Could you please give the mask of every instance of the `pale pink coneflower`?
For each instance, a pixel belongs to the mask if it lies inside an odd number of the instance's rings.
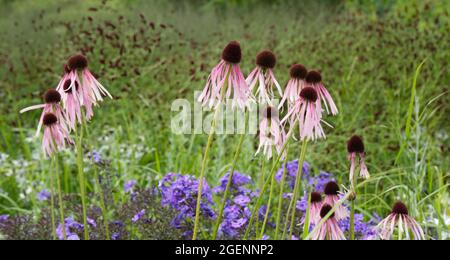
[[[313,239],[316,240],[346,240],[345,236],[338,223],[338,220],[335,213],[332,213],[331,215],[320,227],[313,235]],[[319,214],[321,219],[325,218],[326,215],[331,211],[333,207],[329,204],[325,203],[322,207]]]
[[[202,105],[211,108],[215,107],[224,101],[225,98],[230,99],[233,95],[232,106],[243,109],[249,105],[249,101],[251,100],[250,91],[244,77],[239,65],[242,57],[241,47],[238,41],[232,41],[224,49],[222,53],[222,58],[218,65],[215,66],[209,76],[203,91],[198,98],[198,102],[202,103]]]
[[[292,108],[288,112],[285,117],[282,121],[282,125],[288,122],[293,125],[297,119],[298,121],[300,132],[300,136],[301,140],[314,140],[323,138],[327,138],[326,137],[321,124],[322,118],[321,111],[317,107],[317,103],[318,95],[315,89],[311,87],[305,87],[300,91],[300,96],[297,100]]]
[[[295,64],[291,66],[290,71],[290,79],[288,82],[284,92],[284,95],[280,103],[279,108],[280,110],[284,105],[286,102],[288,105],[288,109],[292,107],[295,103],[295,101],[299,98],[300,92],[305,86],[305,79],[307,74],[307,70],[306,67],[300,64]]]
[[[321,110],[322,108],[322,102],[324,103],[327,113],[330,113],[330,109],[332,115],[336,115],[338,114],[338,110],[330,94],[326,88],[325,87],[322,81],[322,77],[319,71],[314,70],[307,72],[306,81],[306,85],[314,88],[317,92],[319,97],[317,101],[318,105],[318,109]]]
[[[348,160],[351,162],[349,178],[353,188],[354,186],[354,174],[356,166],[356,162],[357,158],[355,157],[359,157],[360,171],[360,176],[364,179],[369,179],[370,177],[367,167],[365,163],[365,149],[363,141],[361,137],[355,135],[350,138],[347,144],[348,156]]]
[[[320,214],[320,213],[322,206],[322,195],[318,192],[311,192],[310,212],[310,223],[314,225],[317,225],[321,219]]]
[[[275,86],[279,93],[280,99],[283,95],[282,90],[280,85],[274,75],[273,70],[277,62],[276,57],[271,51],[266,50],[259,53],[256,58],[256,67],[249,75],[246,80],[251,92],[257,96],[257,100],[260,104],[264,104],[273,105],[273,101],[275,97],[274,88]]]
[[[339,187],[337,183],[333,181],[329,181],[325,186],[324,190],[325,198],[324,203],[328,204],[334,207],[334,206],[338,205],[338,203],[341,199],[339,195]],[[335,213],[335,217],[338,221],[341,220],[345,219],[349,217],[349,210],[342,204],[341,204],[336,208]]]
[[[286,137],[284,130],[280,123],[278,112],[274,107],[268,106],[263,112],[262,119],[260,123],[259,131],[260,141],[258,149],[256,153],[258,155],[261,151],[269,160],[273,155],[273,151],[274,149],[278,155],[282,152],[283,147]]]
[[[425,235],[421,227],[414,218],[410,217],[406,205],[401,202],[397,202],[393,207],[392,212],[384,219],[378,224],[377,229],[378,229],[380,238],[384,240],[391,240],[394,233],[396,227],[398,228],[399,236],[404,234],[406,239],[409,240],[411,239],[410,232],[411,232],[415,240],[425,240]]]
[[[73,142],[70,137],[68,131],[65,127],[58,119],[56,115],[52,113],[46,113],[43,117],[44,133],[43,137],[42,148],[44,152],[48,157],[52,155],[59,150],[63,149],[66,145],[66,142],[71,144]]]
[[[111,95],[106,89],[93,75],[88,68],[88,61],[86,57],[80,54],[72,56],[68,60],[67,65],[65,68],[66,73],[61,80],[66,80],[62,83],[60,82],[57,89],[61,94],[61,89],[66,83],[68,78],[71,83],[70,88],[75,88],[75,85],[78,81],[79,87],[76,91],[81,105],[85,107],[86,111],[86,120],[89,121],[93,116],[93,106],[98,105],[98,103],[103,101],[103,97],[107,96],[112,99]]]
[[[65,115],[63,110],[61,106],[61,96],[59,92],[53,89],[50,89],[45,92],[44,97],[44,104],[41,104],[28,107],[21,110],[20,113],[23,113],[34,110],[41,109],[43,110],[40,117],[36,133],[36,137],[40,132],[42,127],[44,116],[45,114],[49,113],[53,113],[61,123],[61,124],[65,124]]]
[[[80,84],[77,79],[73,85],[71,79],[67,79],[64,83],[60,89],[60,91],[65,110],[67,124],[70,130],[75,130],[77,123],[82,124],[82,117],[81,100],[79,96],[79,88]]]

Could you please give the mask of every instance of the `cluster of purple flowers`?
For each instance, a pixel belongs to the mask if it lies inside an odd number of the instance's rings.
[[[376,236],[377,235],[375,227],[376,225],[382,219],[377,216],[373,219],[368,222],[364,222],[364,216],[361,214],[355,214],[354,223],[354,227],[355,235],[357,239],[366,240],[373,240]],[[339,220],[339,225],[342,231],[345,232],[349,232],[350,228],[350,219],[348,218],[340,221]]]
[[[9,215],[0,215],[0,226],[4,225],[5,222],[9,220]]]
[[[310,166],[308,162],[304,162],[302,170],[302,180],[305,180],[311,189],[318,192],[323,192],[325,185],[329,182],[334,180],[332,174],[324,172],[320,172],[317,176],[312,176],[310,170]],[[292,190],[295,185],[298,168],[298,160],[294,160],[282,165],[280,169],[277,172],[275,177],[277,182],[281,182],[284,171],[286,170],[286,177],[285,181]]]
[[[243,233],[248,225],[249,219],[251,216],[251,210],[249,209],[249,205],[252,199],[257,196],[257,193],[246,187],[244,187],[252,182],[251,178],[236,171],[233,175],[229,191],[230,193],[229,199],[225,206],[223,214],[223,219],[218,232],[219,237],[231,239],[238,239]],[[230,175],[228,173],[220,179],[220,185],[214,188],[214,193],[219,194],[224,193]]]
[[[160,181],[159,186],[162,197],[162,206],[171,207],[177,211],[177,216],[173,219],[172,224],[175,228],[181,229],[186,226],[186,222],[195,217],[196,204],[199,181],[194,176],[169,173]],[[216,218],[216,214],[212,207],[214,204],[211,191],[205,180],[203,186],[201,205],[200,207],[202,215],[210,219]]]
[[[36,195],[37,200],[42,202],[43,201],[47,201],[51,196],[51,192],[48,192],[50,191],[43,189],[45,190],[43,190]]]
[[[80,238],[78,234],[84,231],[84,225],[75,221],[73,218],[66,218],[63,226],[61,222],[56,229],[56,233],[57,237],[61,240],[64,240],[64,229],[65,231],[67,240],[80,240]],[[94,220],[89,218],[87,218],[87,222],[90,227],[96,228],[97,226]]]
[[[292,161],[282,165],[280,169],[276,172],[275,178],[277,182],[281,182],[284,171],[286,171],[285,175],[286,173],[285,181],[292,190],[294,187],[298,169],[298,160],[293,160],[295,161]],[[306,162],[304,162],[302,170],[302,179],[309,179],[310,175],[310,165]]]

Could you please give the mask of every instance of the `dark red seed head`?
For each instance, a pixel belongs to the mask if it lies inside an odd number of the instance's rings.
[[[58,120],[57,119],[56,115],[55,115],[52,113],[48,113],[44,115],[43,120],[43,124],[46,126],[50,126],[57,123]]]
[[[332,210],[332,206],[328,204],[324,204],[321,209],[320,214],[321,218],[323,218]],[[329,218],[333,218],[335,214],[334,211]]]
[[[316,102],[318,98],[318,96],[317,92],[314,88],[310,87],[306,87],[302,89],[300,93],[300,96],[304,99],[311,102]]]
[[[362,138],[356,135],[353,135],[347,143],[347,147],[348,153],[364,153],[365,149],[364,144]]]
[[[316,84],[321,82],[322,80],[322,78],[320,72],[315,70],[312,70],[308,72],[306,76],[306,81],[311,84]]]
[[[392,212],[393,214],[402,215],[408,215],[408,210],[405,204],[399,201],[398,203],[397,201],[393,207]]]
[[[64,92],[69,94],[72,93],[72,88],[70,88],[72,81],[69,79],[64,82],[63,88]],[[78,90],[79,86],[78,82],[76,80],[75,82],[75,90]]]
[[[327,195],[338,195],[339,189],[339,187],[337,183],[333,181],[327,183],[324,189],[324,193]]]
[[[61,100],[61,96],[59,92],[53,89],[50,89],[46,91],[44,95],[44,99],[45,103],[49,104],[52,103],[59,103]]]
[[[275,67],[276,63],[277,62],[276,57],[271,51],[266,50],[261,52],[257,55],[256,62],[256,64],[261,67],[265,69],[272,69]]]
[[[320,203],[322,200],[322,195],[318,192],[312,192],[311,195],[311,201],[312,205],[314,203]]]
[[[291,66],[290,70],[290,74],[291,78],[300,79],[305,79],[308,72],[305,66],[300,64],[295,64]]]
[[[88,67],[88,61],[86,57],[80,54],[76,55],[75,55],[69,58],[67,64],[70,70],[82,70]]]
[[[70,73],[71,70],[67,64],[64,64],[64,68],[62,69],[64,69],[64,73],[66,74]]]
[[[240,63],[242,56],[241,48],[239,42],[235,41],[231,41],[224,49],[222,55],[222,59],[226,61],[226,62],[233,63],[235,64]]]

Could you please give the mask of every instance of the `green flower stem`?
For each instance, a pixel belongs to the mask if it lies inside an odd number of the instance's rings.
[[[288,210],[287,210],[286,214],[285,221],[283,229],[282,238],[283,240],[287,238],[286,235],[288,227],[290,213],[292,209],[293,205],[292,204],[292,200],[289,204]]]
[[[273,195],[273,192],[275,180],[275,174],[273,174],[273,176],[271,179],[271,184],[270,189],[269,198],[265,215],[259,238],[260,239],[262,239],[268,219],[269,213],[270,213],[271,203]],[[272,166],[275,167],[275,166],[276,165]]]
[[[288,158],[289,148],[287,148],[286,154],[284,162],[284,167],[280,184],[280,188],[278,200],[277,214],[276,217],[276,228],[275,235],[274,239],[277,240],[279,235],[281,220],[281,213],[283,205],[283,195],[285,182],[287,170],[287,164]]]
[[[217,121],[220,109],[220,105],[218,106],[216,110],[214,116],[211,127],[208,139],[203,158],[202,165],[199,178],[198,193],[197,195],[196,210],[194,225],[193,238],[191,239],[196,240],[197,238],[199,225],[200,211],[201,201],[203,186],[203,181],[205,173],[207,161],[208,159],[209,151],[211,147],[215,131]]]
[[[88,141],[88,149],[90,152],[92,163],[94,166],[94,172],[95,184],[99,191],[100,205],[103,221],[103,223],[105,231],[105,240],[110,240],[110,236],[108,219],[106,206],[104,198],[104,194],[103,189],[99,181],[98,171],[94,161],[93,151],[92,147]],[[87,126],[87,124],[85,124],[86,139],[89,139],[89,132]]]
[[[351,202],[351,203],[350,222],[349,223],[350,240],[355,240],[355,220],[354,222],[355,216],[355,203],[357,191],[357,176],[358,175],[354,174],[352,182],[352,191],[354,195],[354,197]]]
[[[62,197],[61,180],[61,178],[59,172],[59,167],[58,158],[54,158],[53,160],[55,160],[55,173],[57,181],[58,195],[59,203],[60,217],[60,221],[63,228],[62,229],[63,236],[64,240],[67,240],[65,224],[64,205]]]
[[[270,181],[274,174],[277,166],[289,143],[289,141],[293,133],[293,129],[295,129],[297,125],[298,121],[299,120],[296,120],[294,126],[295,127],[292,127],[287,135],[286,141],[280,153],[275,161],[275,163],[270,172],[269,177],[263,186],[261,190],[257,200],[251,216],[243,239],[246,240],[249,234],[258,209],[260,204],[261,204],[263,195],[268,186]]]
[[[86,191],[85,184],[84,172],[83,151],[82,145],[83,137],[83,129],[79,129],[79,132],[77,132],[77,142],[76,146],[77,154],[78,180],[79,178],[80,193],[82,205],[83,222],[84,228],[84,238],[85,240],[89,240],[89,236],[87,220],[86,198],[85,195]],[[85,121],[83,116],[83,118],[83,124]]]
[[[350,240],[355,240],[355,231],[354,233],[355,227],[354,229],[355,223],[354,219],[355,213],[355,200],[352,200],[351,203],[350,221]]]
[[[296,212],[296,203],[300,192],[300,188],[301,180],[303,173],[303,166],[305,159],[307,147],[307,139],[305,139],[302,144],[301,151],[298,163],[298,169],[296,177],[296,181],[294,189],[294,192],[291,200],[292,208],[290,226],[290,232],[289,239],[291,239],[293,234],[294,228],[294,224]]]
[[[243,142],[244,142],[245,137],[245,133],[241,135],[233,160],[230,173],[229,174],[228,182],[226,187],[220,208],[219,213],[217,217],[217,221],[213,232],[213,239],[216,240],[219,227],[221,223],[223,215],[224,208],[228,198],[229,194],[229,190],[232,183],[232,181],[238,158],[239,158]],[[245,117],[247,122],[248,113],[246,113]]]
[[[305,218],[303,229],[302,237],[303,241],[308,235],[309,230],[310,226],[310,217],[311,199],[311,194],[309,191],[308,200],[308,204],[306,213]]]
[[[51,214],[52,232],[52,236],[53,240],[56,240],[56,231],[55,216],[54,207],[55,201],[54,203],[55,197],[54,199],[55,189],[55,183],[54,178],[53,169],[50,169],[51,193]],[[52,159],[52,164],[51,168],[53,168],[53,161]]]

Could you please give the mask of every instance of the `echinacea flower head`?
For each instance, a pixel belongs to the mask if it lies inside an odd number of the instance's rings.
[[[289,80],[284,92],[284,95],[280,103],[279,108],[280,110],[284,105],[286,103],[288,104],[288,108],[290,108],[294,105],[296,100],[299,98],[300,92],[304,87],[305,85],[305,79],[308,72],[305,66],[300,64],[295,64],[291,66],[290,71],[290,80]]]
[[[320,227],[313,235],[313,239],[316,240],[346,240],[345,236],[340,227],[336,218],[335,212],[331,214],[331,215]],[[320,211],[320,217],[321,219],[325,218],[332,209],[333,207],[330,205],[325,203],[322,207]]]
[[[310,87],[305,87],[300,91],[300,96],[295,103],[293,107],[289,110],[287,114],[281,123],[283,124],[288,122],[293,126],[297,120],[298,121],[300,136],[300,140],[314,140],[323,138],[327,138],[326,137],[321,124],[322,119],[322,115],[321,110],[317,108],[318,92],[314,88]]]
[[[320,216],[320,212],[322,207],[322,195],[318,192],[311,192],[310,197],[311,195],[310,210],[310,223],[315,225],[318,224],[321,218]]]
[[[332,206],[333,207],[338,204],[338,203],[340,199],[339,194],[339,190],[340,192],[339,186],[336,182],[332,181],[331,181],[326,184],[326,185],[324,189],[325,198],[324,203]],[[335,211],[335,217],[337,221],[347,218],[349,215],[348,209],[344,206],[342,204],[340,205],[339,205]]]
[[[263,111],[262,119],[260,123],[259,131],[260,141],[258,149],[256,155],[262,151],[265,156],[269,159],[273,157],[273,150],[275,150],[277,154],[281,154],[286,137],[284,129],[281,125],[279,118],[277,109],[271,106],[267,106]]]
[[[65,124],[65,115],[61,106],[61,96],[59,92],[53,89],[48,89],[45,93],[43,97],[44,101],[44,104],[41,104],[28,107],[21,110],[20,113],[24,113],[30,111],[38,109],[42,109],[41,117],[40,118],[37,129],[36,134],[37,135],[39,134],[43,124],[44,115],[48,113],[53,113],[57,118],[61,124]]]
[[[356,135],[355,135],[351,137],[351,138],[347,143],[348,156],[348,160],[351,162],[349,178],[353,188],[354,186],[354,174],[356,166],[356,162],[358,156],[359,157],[360,171],[360,176],[364,179],[369,179],[370,177],[367,167],[365,163],[365,149],[364,144],[362,138]]]
[[[223,102],[225,98],[230,99],[232,96],[232,103],[233,107],[239,107],[241,110],[248,106],[251,99],[250,95],[250,91],[239,65],[242,57],[241,47],[238,41],[232,41],[223,49],[222,58],[218,65],[214,67],[209,76],[203,91],[198,98],[198,102],[202,103],[202,105],[211,108],[216,107]]]
[[[411,217],[405,204],[401,202],[396,202],[390,214],[378,224],[377,229],[378,229],[380,238],[384,240],[389,240],[393,237],[395,229],[397,228],[399,236],[404,234],[406,239],[411,239],[411,233],[413,236],[414,240],[424,240],[425,236],[423,231],[421,227],[414,218]]]
[[[103,101],[103,97],[107,96],[112,99],[111,94],[106,89],[93,75],[88,68],[88,59],[80,53],[69,58],[65,67],[65,74],[58,85],[57,89],[60,93],[64,92],[67,93],[72,92],[74,98],[78,99],[77,105],[85,107],[86,111],[86,120],[89,121],[93,116],[93,106]],[[67,87],[67,80],[70,80],[70,83]],[[68,109],[67,106],[64,108]]]
[[[43,116],[44,134],[43,139],[42,148],[44,152],[48,157],[52,155],[59,150],[63,149],[66,145],[66,143],[73,143],[69,135],[68,131],[63,124],[61,124],[58,118],[54,113],[48,113]]]
[[[61,94],[63,102],[65,109],[66,118],[69,129],[74,130],[77,123],[82,124],[82,118],[81,99],[78,92],[80,88],[80,84],[77,80],[73,83],[69,78],[64,83],[59,91]]]
[[[307,73],[306,79],[307,86],[312,87],[316,90],[318,94],[318,98],[317,103],[318,110],[322,110],[322,101],[325,106],[327,113],[330,113],[330,110],[332,115],[337,115],[338,111],[338,110],[330,94],[326,88],[325,87],[322,81],[322,77],[320,72],[316,70],[312,70]]]
[[[280,98],[283,96],[282,90],[280,85],[274,75],[273,70],[277,62],[276,57],[271,51],[266,50],[259,53],[256,58],[256,67],[249,75],[246,80],[246,81],[249,86],[252,93],[255,92],[255,94],[258,98],[257,99],[260,104],[264,104],[273,105],[273,99],[275,98],[274,87],[276,87],[278,91]]]

